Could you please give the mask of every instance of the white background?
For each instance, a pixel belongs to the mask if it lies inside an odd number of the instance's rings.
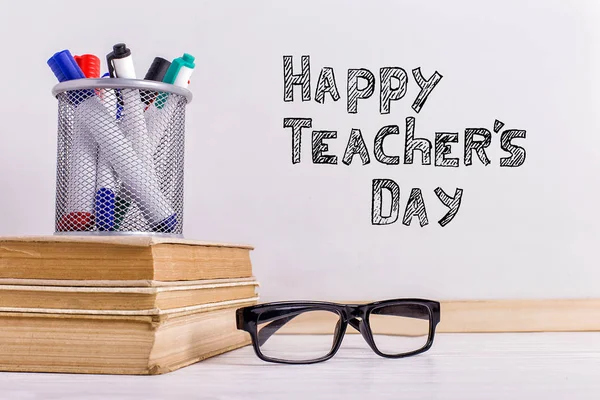
[[[86,2],[1,2],[0,21],[2,60],[0,64],[0,235],[52,234],[53,230],[56,163],[56,101],[49,92],[56,81],[45,62],[54,52],[67,48],[74,54],[94,53],[104,60],[114,43],[125,42],[132,49],[138,76],[143,76],[155,55],[171,59],[186,51],[198,57],[191,87],[195,97],[188,107],[186,149],[185,237],[195,239],[253,244],[254,272],[262,284],[262,299],[379,299],[410,296],[455,299],[598,297],[600,273],[596,256],[599,236],[598,175],[600,168],[598,7],[595,1],[309,1],[295,2],[273,1],[166,2],[145,0],[121,2],[115,5]],[[410,107],[419,90],[410,74],[406,98],[393,103],[390,115],[379,115],[378,82],[372,99],[359,102],[359,114],[346,113],[346,75],[349,68],[369,68],[377,77],[381,66],[399,66],[409,72],[419,66],[427,78],[436,70],[444,76],[418,115]],[[461,159],[459,169],[418,165],[383,166],[373,158],[373,139],[378,129],[387,124],[399,124],[402,135],[386,139],[385,151],[402,156],[404,118],[416,117],[416,135],[433,141],[436,130],[461,133],[451,155]],[[283,117],[313,117],[313,129],[338,130],[338,140],[328,140],[330,151],[341,159],[351,128],[361,128],[371,156],[371,164],[363,167],[357,155],[352,165],[313,165],[310,156],[310,130],[303,136],[302,163],[291,163],[291,133],[283,127]],[[399,222],[388,226],[371,226],[371,179],[392,178],[401,186],[401,214],[412,187],[422,188],[431,224],[421,229],[416,218],[409,228]],[[492,130],[495,118],[505,122],[505,129],[527,129],[527,138],[514,141],[527,149],[527,160],[521,168],[499,168],[501,153],[497,133],[487,153],[493,163],[485,168],[476,158],[470,168],[463,165],[464,129],[482,127]],[[312,98],[321,66],[334,67],[341,99],[334,103],[328,95],[324,104],[300,102],[300,88],[295,89],[293,103],[283,103],[283,55],[294,55],[296,72],[301,54],[311,55]],[[458,186],[464,189],[463,201],[457,217],[443,229],[436,222],[446,211],[432,192],[438,185],[451,195]]]

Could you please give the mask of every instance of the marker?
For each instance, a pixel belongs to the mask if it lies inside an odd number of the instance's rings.
[[[67,181],[66,215],[61,216],[57,225],[57,231],[86,231],[92,229],[94,225],[93,199],[95,187],[91,189],[91,186],[95,186],[96,172],[96,147],[91,139],[81,131],[80,121],[76,118],[74,122],[71,146],[72,150],[70,157],[70,171]],[[50,57],[47,63],[59,82],[85,78],[84,74],[69,50],[62,50]],[[94,92],[90,90],[68,92],[70,102],[77,106],[87,99],[93,96]]]
[[[162,82],[172,62],[160,57],[155,57],[144,78],[146,80]],[[145,90],[140,91],[142,97],[142,101],[147,105],[151,104],[159,93]]]
[[[177,86],[185,88],[189,86],[191,76],[195,67],[195,57],[185,52],[182,57],[179,57],[173,60],[163,80],[164,83],[168,83]],[[168,94],[166,93],[162,93],[156,101],[156,106],[160,108],[164,107]]]
[[[71,144],[71,152],[69,156],[70,171],[67,180],[67,196],[65,209],[66,213],[59,221],[59,231],[86,231],[92,229],[95,221],[94,212],[94,198],[97,170],[96,160],[97,156],[97,147],[93,139],[85,128],[83,119],[87,118],[80,109],[83,101],[74,111],[74,117]],[[91,97],[87,100],[95,100],[95,97]]]
[[[95,222],[99,231],[113,231],[115,227],[116,194],[117,188],[117,182],[115,174],[109,160],[109,156],[107,153],[106,145],[98,148],[97,177],[95,187],[94,209],[95,215]]]
[[[155,57],[153,61],[144,78],[146,80],[150,80],[162,82],[171,64],[171,62],[163,58],[159,57]]]
[[[135,70],[131,53],[131,50],[127,47],[125,43],[118,43],[113,46],[113,51],[106,56],[110,77],[115,78],[136,79]],[[115,92],[117,96],[117,119],[119,120],[121,117],[124,105],[123,96],[120,89],[116,89]]]
[[[122,112],[123,107],[122,104],[122,97],[120,91],[117,89],[115,89],[116,96],[116,103],[115,101],[116,107],[116,119],[119,120]],[[103,74],[101,78],[110,78],[110,73],[106,72],[108,73]],[[110,107],[111,106],[107,101],[106,105]]]
[[[86,78],[100,78],[100,67],[101,63],[99,58],[97,56],[90,54],[85,54],[80,56],[74,56],[74,58]]]
[[[81,69],[85,77],[86,78],[91,79],[89,78],[95,79],[100,77],[100,70],[101,64],[100,60],[97,56],[90,54],[86,54],[79,56],[75,55],[74,58],[76,62]],[[97,96],[102,96],[101,89],[95,89],[94,91]]]
[[[95,202],[96,225],[100,231],[112,231],[118,229],[120,200],[118,194],[118,184],[115,172],[110,164],[109,159],[104,148],[100,147],[98,150],[98,161],[96,187]],[[104,99],[103,103],[110,114],[115,110],[115,104],[117,108],[117,119],[119,118],[122,108],[113,96],[104,97],[104,91],[109,89],[98,89],[99,93],[99,98]],[[102,78],[110,78],[110,73],[102,74]]]
[[[110,231],[114,230],[116,222],[115,214],[116,208],[116,195],[117,185],[112,168],[108,162],[106,152],[101,148],[99,156],[99,165],[97,190],[95,200],[96,224],[99,230],[103,230]],[[118,43],[113,46],[113,51],[106,56],[110,77],[117,78],[136,79],[135,70],[130,49],[123,43]],[[116,105],[116,120],[122,119],[125,103],[124,96],[129,94],[128,90],[119,90],[118,88],[115,92],[117,98]]]
[[[150,153],[155,153],[164,135],[165,130],[174,113],[177,108],[177,104],[173,96],[169,96],[168,93],[161,93],[154,103],[155,107],[149,107],[145,113],[146,120],[150,142]],[[190,82],[190,78],[195,68],[195,57],[185,52],[182,57],[174,59],[164,77],[163,82],[172,84],[180,87],[187,88]],[[170,232],[178,224],[176,219],[164,221],[162,225],[156,226],[154,230]],[[174,184],[173,179],[174,169],[170,167],[171,171],[163,171],[167,176],[166,181]],[[165,189],[169,194],[176,189],[169,187]]]
[[[155,57],[144,78],[145,80],[149,80],[162,82],[163,78],[171,63],[166,59],[159,57]],[[128,199],[117,196],[116,201],[116,208],[115,229],[119,229],[132,203]],[[150,105],[154,100],[158,93],[156,92],[145,90],[140,90],[140,96],[145,105]]]
[[[106,55],[110,77],[117,78],[136,79],[135,70],[131,54],[131,50],[127,47],[125,43],[118,43],[113,46],[113,51]],[[122,111],[124,105],[121,90],[115,90],[118,99],[117,112],[117,119],[120,119]]]
[[[116,203],[114,190],[102,186],[96,193],[95,198],[95,206],[94,210],[95,214],[95,222],[99,231],[111,231],[114,229],[115,221],[115,207]]]
[[[106,56],[109,71],[106,75],[112,78],[120,77],[125,78],[129,75],[135,79],[135,70],[131,53],[124,43],[120,43],[113,46],[113,51]],[[97,200],[110,199],[111,203],[106,207],[113,212],[104,213],[107,217],[106,221],[109,229],[106,230],[118,229],[123,218],[124,214],[130,203],[128,202],[123,210],[122,199],[118,196],[114,196],[114,202],[110,192],[104,192],[99,195],[100,191],[103,187],[99,187],[97,194]],[[115,88],[116,102],[116,119],[120,120],[122,116],[124,104],[122,91]],[[110,165],[104,167],[104,176],[109,176],[108,169]],[[105,157],[107,156],[101,150],[101,154]],[[116,195],[113,190],[112,195]],[[109,182],[102,182],[105,184]]]
[[[111,77],[115,78],[136,79],[135,70],[132,57],[131,52],[124,43],[118,43],[113,46],[113,51],[106,56],[108,65],[109,72]]]
[[[175,226],[171,221],[176,220],[176,216],[161,190],[159,185],[154,166],[154,162],[144,114],[143,104],[140,100],[140,93],[138,89],[122,89],[121,92],[123,108],[120,125],[132,147],[132,155],[139,157],[139,162],[130,161],[131,165],[139,170],[143,170],[143,174],[138,181],[125,182],[129,189],[133,191],[132,196],[140,202],[140,208],[148,220],[151,226],[159,226],[162,232],[165,226]],[[135,70],[131,53],[124,43],[120,43],[113,46],[113,51],[107,55],[111,77],[131,79],[136,79]],[[110,163],[123,181],[125,181],[114,162]]]
[[[115,89],[117,99],[116,104],[116,120],[120,120],[123,110],[123,98],[120,89]]]
[[[161,93],[159,99],[155,103],[156,107],[147,107],[145,111],[145,115],[150,143],[150,150],[153,155],[155,152],[163,135],[164,130],[169,121],[174,110],[175,105],[167,107],[170,110],[162,115],[159,109],[163,109],[169,102],[168,94]],[[172,83],[176,81],[177,76],[182,69],[186,72],[181,76],[191,76],[194,66],[194,57],[184,52],[183,57],[177,58],[171,63],[158,57],[154,61],[152,66],[151,66],[145,79],[148,79],[148,74],[153,78],[160,78],[160,73],[153,74],[153,71],[166,69],[163,74],[160,80],[167,83]],[[154,65],[160,63],[160,67]]]
[[[113,229],[114,223],[115,196],[114,192],[116,188],[116,179],[103,149],[98,149],[98,159],[96,175],[94,202],[94,207],[95,223],[98,230],[103,231],[109,231]],[[90,54],[86,54],[81,56],[75,56],[74,59],[80,67],[86,78],[99,78],[101,62],[97,56]],[[101,90],[96,90],[96,94],[103,98]],[[90,132],[86,132],[90,138]],[[105,74],[104,77],[109,76],[109,74]]]
[[[98,92],[98,96],[103,100],[103,102],[109,111],[112,112],[116,110],[116,119],[118,120],[122,111],[122,105],[119,104],[119,100],[121,99],[120,93],[117,88],[115,91],[117,95],[113,96],[108,95],[110,89],[97,89],[99,93]],[[101,78],[110,78],[110,74],[108,72],[103,74]]]
[[[92,229],[94,225],[94,214],[87,212],[72,212],[62,216],[59,220],[56,229],[60,232],[87,231]]]
[[[182,57],[177,58],[173,61],[166,74],[163,80],[163,82],[172,84],[180,87],[187,88],[189,85],[191,76],[194,70],[195,66],[195,57],[185,52]]]
[[[109,231],[113,229],[115,216],[115,196],[114,192],[117,184],[113,171],[106,157],[105,151],[99,148],[98,155],[98,165],[96,173],[96,195],[94,201],[94,212],[96,227],[101,231]],[[83,72],[86,78],[100,78],[100,59],[92,54],[85,54],[81,56],[74,56],[75,60]],[[100,90],[96,90],[96,95],[101,94]]]

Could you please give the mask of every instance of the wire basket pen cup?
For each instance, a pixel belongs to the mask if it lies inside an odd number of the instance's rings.
[[[183,228],[185,106],[191,102],[193,96],[189,90],[165,83],[142,80],[110,78],[106,79],[80,79],[60,83],[51,90],[58,101],[58,135],[55,234],[90,234],[103,235],[126,234],[151,234],[182,236]]]

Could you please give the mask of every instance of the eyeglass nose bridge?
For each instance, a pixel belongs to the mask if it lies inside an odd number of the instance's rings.
[[[345,308],[344,312],[347,322],[356,329],[358,330],[357,325],[358,327],[358,321],[364,319],[364,312],[361,305],[357,304],[348,304],[343,308]]]
[[[352,318],[363,318],[364,314],[362,309],[362,305],[358,304],[349,304],[345,305],[345,313],[349,321]]]
[[[364,321],[364,314],[359,304],[358,305],[351,304],[346,306],[346,316],[348,324],[358,331],[364,336],[366,329]]]
[[[352,305],[347,305],[345,309],[346,313],[347,323],[351,326],[358,331],[371,348],[375,351],[374,343],[366,322],[365,319],[365,312],[362,305],[356,304],[350,304]]]

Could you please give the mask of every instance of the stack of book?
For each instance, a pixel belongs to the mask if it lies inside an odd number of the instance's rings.
[[[180,239],[139,236],[57,236],[46,237],[24,237],[0,238],[0,370],[9,371],[128,374],[162,374],[250,343],[249,334],[236,329],[235,312],[237,308],[258,303],[257,282],[252,272],[249,246],[206,243]]]

